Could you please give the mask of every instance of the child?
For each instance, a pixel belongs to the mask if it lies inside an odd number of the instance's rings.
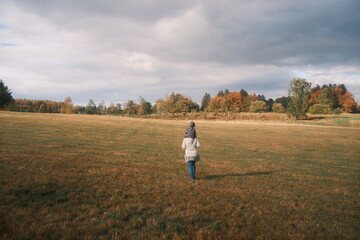
[[[189,172],[191,180],[195,180],[195,175],[196,169],[195,162],[200,160],[200,157],[196,149],[200,147],[200,143],[199,141],[196,137],[195,122],[191,121],[188,128],[186,129],[185,134],[182,145],[182,148],[185,149],[185,161],[188,165]]]

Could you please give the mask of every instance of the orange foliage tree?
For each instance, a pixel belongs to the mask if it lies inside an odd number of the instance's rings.
[[[310,105],[318,104],[323,102],[319,99],[323,94],[325,89],[329,89],[331,91],[329,95],[331,102],[332,100],[334,105],[330,106],[332,110],[336,108],[341,108],[346,112],[356,112],[358,106],[353,95],[345,89],[340,87],[334,87],[330,88],[329,87],[325,88],[319,89],[311,93],[311,96],[309,101]]]
[[[339,104],[343,106],[345,111],[351,113],[351,112],[355,112],[357,108],[357,104],[354,97],[350,92],[346,92],[344,95],[340,95],[339,98]]]
[[[344,89],[340,88],[331,88],[331,89],[335,96],[339,97],[339,96],[344,94]]]
[[[240,92],[231,92],[225,96],[225,103],[228,111],[235,113],[236,112],[241,112],[246,110],[246,106],[243,100],[244,99]]]
[[[171,94],[167,96],[163,99],[158,99],[155,106],[158,113],[181,113],[185,112],[198,111],[199,109],[199,105],[191,100],[191,98],[186,97],[181,94],[177,93],[171,93]]]
[[[210,112],[225,112],[225,97],[223,96],[216,96],[212,98],[211,98],[208,105],[206,110]]]
[[[71,97],[70,96],[66,98],[62,104],[62,108],[61,106],[60,111],[61,113],[72,114],[74,112],[74,108]]]
[[[309,101],[310,105],[312,105],[318,103],[317,101],[319,96],[320,95],[322,90],[320,88],[319,90],[315,90],[317,91],[311,93],[310,95],[310,99]]]
[[[207,109],[207,111],[214,112],[228,112],[228,111],[232,112],[232,113],[245,111],[246,109],[245,99],[240,92],[230,92],[232,93],[228,93],[225,95],[219,95],[210,99]]]

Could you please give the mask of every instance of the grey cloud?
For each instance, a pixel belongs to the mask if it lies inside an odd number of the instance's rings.
[[[325,73],[339,66],[358,66],[360,62],[360,16],[357,12],[360,7],[360,2],[355,0],[310,0],[300,1],[277,0],[273,1],[259,0],[250,1],[215,0],[179,1],[175,0],[125,1],[95,0],[59,1],[51,0],[17,1],[3,0],[0,6],[0,35],[2,43],[13,43],[17,46],[0,48],[0,77],[12,88],[14,93],[28,97],[30,89],[35,96],[48,98],[52,96],[62,99],[69,95],[73,96],[74,101],[82,103],[93,97],[95,101],[117,102],[136,98],[140,95],[152,102],[172,91],[185,93],[199,102],[205,91],[215,95],[219,89],[228,88],[235,91],[244,88],[250,92],[263,93],[267,97],[276,97],[276,94],[286,95],[290,79],[299,76],[308,65]],[[360,73],[357,68],[351,79],[341,77],[347,72],[330,74],[320,79],[308,74],[309,79],[317,81],[327,79],[331,83],[336,76],[338,83],[349,83],[356,93],[360,86],[354,79],[360,80]],[[48,89],[40,91],[32,85],[41,82],[45,83]],[[21,83],[26,80],[29,84]]]
[[[272,64],[284,64],[283,59],[291,57],[303,59],[298,64],[316,64],[324,62],[333,62],[346,60],[358,62],[360,50],[360,32],[359,28],[360,20],[357,10],[360,6],[359,1],[270,1],[255,1],[249,6],[242,3],[227,2],[229,6],[219,3],[215,6],[207,5],[206,14],[211,26],[223,29],[223,43],[222,50],[226,59],[232,62],[242,63],[246,62]]]
[[[358,27],[360,23],[360,17],[356,10],[360,8],[360,2],[353,0],[335,1],[309,0],[300,2],[283,0],[270,1],[258,0],[247,3],[240,1],[160,1],[156,0],[148,1],[99,1],[95,0],[79,1],[72,1],[39,0],[35,1],[16,1],[17,4],[28,10],[30,9],[47,19],[70,21],[69,26],[79,30],[86,30],[101,44],[112,46],[117,42],[123,47],[140,50],[173,61],[210,61],[223,62],[227,64],[244,64],[249,63],[287,65],[317,64],[325,62],[350,61],[358,62],[360,53],[360,31]],[[177,17],[181,22],[168,26],[174,30],[170,32],[177,41],[167,38],[162,38],[156,35],[154,25],[162,21],[169,22]],[[194,16],[183,16],[192,9]]]
[[[161,1],[157,0],[149,0],[145,1],[139,0],[134,0],[130,1],[124,0],[79,0],[75,1],[71,0],[64,0],[60,1],[54,0],[37,0],[31,1],[23,0],[19,0],[15,3],[21,7],[34,12],[39,15],[45,17],[54,21],[63,22],[71,21],[77,18],[88,17],[93,17],[95,18],[99,16],[127,18],[144,22],[153,22],[168,16],[170,17],[176,15],[186,9],[193,5],[193,1],[187,0],[178,1],[174,0]]]

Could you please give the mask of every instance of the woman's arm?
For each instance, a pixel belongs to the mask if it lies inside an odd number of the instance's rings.
[[[182,149],[186,149],[185,139],[183,139],[182,145]]]

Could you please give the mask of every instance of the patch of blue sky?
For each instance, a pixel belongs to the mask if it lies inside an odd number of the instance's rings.
[[[17,46],[17,44],[11,43],[0,43],[0,46],[3,47],[8,47]]]
[[[4,25],[2,24],[0,24],[0,25],[0,30],[8,28]]]

